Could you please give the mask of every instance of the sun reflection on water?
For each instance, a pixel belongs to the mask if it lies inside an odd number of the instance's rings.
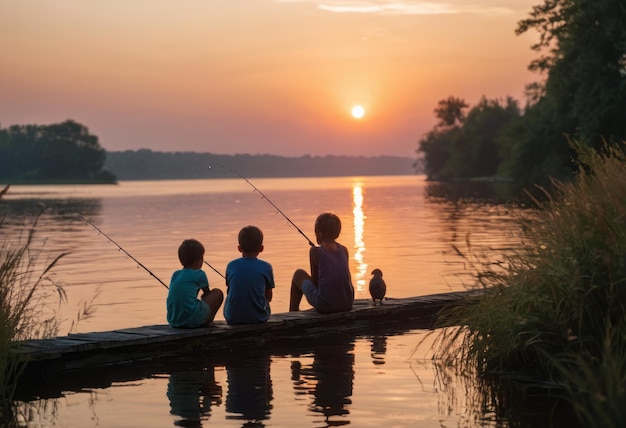
[[[354,258],[357,263],[357,272],[355,278],[356,291],[360,292],[365,289],[365,278],[368,266],[363,260],[363,253],[365,250],[365,245],[363,239],[363,235],[365,219],[366,218],[363,211],[363,199],[364,201],[362,186],[361,182],[356,182],[353,187],[353,196],[354,236],[355,241],[354,245],[355,251]]]

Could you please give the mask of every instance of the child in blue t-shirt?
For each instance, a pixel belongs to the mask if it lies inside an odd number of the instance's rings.
[[[223,301],[223,292],[218,289],[209,290],[209,284],[205,272],[201,270],[205,251],[203,245],[195,239],[188,239],[183,241],[178,250],[178,256],[183,268],[173,273],[166,302],[167,314],[167,321],[172,327],[181,328],[192,328],[210,325]],[[203,295],[198,299],[199,290],[203,290]]]
[[[224,309],[224,316],[228,324],[250,324],[267,322],[271,313],[270,304],[275,286],[272,265],[257,258],[259,253],[263,251],[263,233],[257,226],[246,226],[240,230],[238,237],[238,249],[243,256],[233,260],[226,267],[226,281],[227,291]]]

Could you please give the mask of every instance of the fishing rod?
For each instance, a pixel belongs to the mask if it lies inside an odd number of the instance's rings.
[[[224,279],[226,279],[224,275],[221,273],[215,268],[205,260],[204,259],[204,263],[208,266],[215,272],[219,275]]]
[[[215,164],[227,170],[243,179],[249,185],[257,192],[262,196],[262,199],[264,199],[294,227],[308,242],[310,246],[314,247],[315,245],[302,231],[295,223],[274,204],[267,196],[245,177],[236,171],[231,168],[225,166],[219,162],[215,162]],[[211,165],[208,166],[211,168]]]
[[[101,234],[105,237],[118,248],[118,250],[123,252],[145,270],[152,276],[156,279],[164,286],[169,289],[169,287],[160,279],[129,253],[123,248],[118,244],[110,237],[95,225],[84,217],[78,213],[78,217],[90,225],[94,228]],[[210,264],[206,261],[203,262],[223,278],[225,279],[224,275],[223,275],[216,269]]]
[[[162,284],[165,288],[169,289],[169,287],[159,278],[128,252],[110,237],[94,224],[80,214],[77,214],[79,218],[91,226],[95,229],[109,241],[117,247],[119,251],[121,251],[135,262],[142,268]]]

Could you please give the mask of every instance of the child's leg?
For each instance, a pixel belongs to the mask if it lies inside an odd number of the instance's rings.
[[[303,295],[302,288],[303,282],[307,279],[311,279],[310,275],[302,269],[297,269],[294,273],[292,280],[290,294],[290,304],[289,311],[299,311],[299,305]]]
[[[213,289],[206,293],[202,296],[202,300],[206,302],[210,309],[210,313],[209,317],[206,322],[207,325],[213,322],[215,316],[218,310],[222,304],[224,299],[223,292],[219,289]]]

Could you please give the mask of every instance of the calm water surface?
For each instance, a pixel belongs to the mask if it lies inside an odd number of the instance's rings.
[[[431,360],[427,344],[414,349],[429,331],[409,325],[397,331],[312,340],[302,344],[287,344],[284,349],[260,349],[231,356],[204,356],[101,370],[49,386],[36,386],[22,405],[24,423],[30,426],[214,426],[334,426],[348,424],[356,426],[496,426],[488,412],[477,412],[467,405],[468,389],[459,378],[440,385],[441,374]],[[61,252],[69,252],[54,269],[54,279],[63,283],[68,299],[57,311],[63,321],[60,333],[96,331],[164,323],[166,288],[95,229],[80,219],[78,213],[86,217],[167,285],[171,273],[178,268],[177,247],[183,239],[194,237],[206,246],[205,260],[223,274],[228,261],[237,257],[237,232],[248,223],[259,226],[265,234],[265,250],[259,257],[273,264],[276,283],[272,308],[274,314],[288,310],[290,277],[297,267],[308,268],[308,240],[243,179],[211,180],[123,182],[117,185],[85,186],[13,186],[0,205],[7,214],[3,233],[9,240],[17,240],[21,226],[31,224],[31,215],[42,203],[47,209],[38,222],[35,247],[42,249],[41,260],[51,260]],[[314,239],[313,224],[318,213],[332,210],[342,219],[343,229],[339,241],[350,249],[351,267],[357,298],[368,298],[367,286],[372,268],[381,268],[388,285],[388,296],[398,298],[465,289],[471,269],[455,250],[491,251],[496,255],[515,245],[517,233],[513,215],[503,206],[445,196],[445,189],[418,176],[261,179],[251,180],[307,237]],[[210,284],[225,291],[224,278],[206,266]],[[86,304],[89,308],[89,317],[78,315]],[[224,319],[220,309],[216,319]]]

